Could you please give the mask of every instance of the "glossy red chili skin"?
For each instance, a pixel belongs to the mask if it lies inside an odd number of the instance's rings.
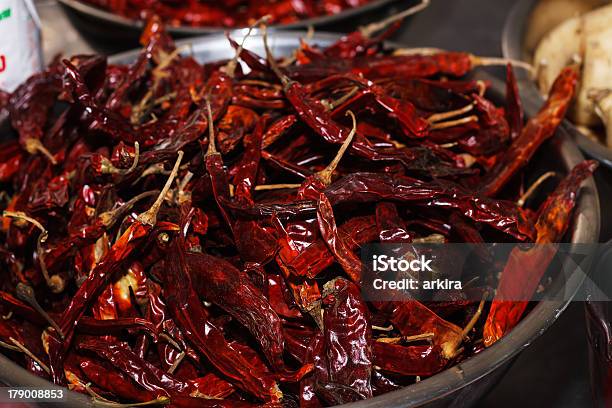
[[[249,329],[261,346],[269,361],[276,369],[282,369],[284,365],[282,357],[284,350],[284,340],[282,336],[281,320],[262,293],[252,284],[247,276],[225,260],[202,253],[191,253],[186,256],[187,265],[195,289],[199,295],[218,305]]]
[[[550,244],[560,241],[568,228],[573,210],[576,204],[577,192],[584,180],[592,175],[599,163],[593,161],[584,161],[576,166],[547,198],[545,202],[540,207],[536,224],[537,237],[535,241],[536,245],[528,250],[514,249],[502,273],[499,285],[484,328],[484,341],[486,346],[490,346],[518,324],[529,302],[521,299],[528,299],[534,294],[541,279],[556,254],[556,247]]]
[[[324,358],[327,366],[326,378],[316,387],[322,387],[327,397],[333,396],[336,403],[343,403],[371,397],[372,393],[371,382],[373,356],[372,351],[372,340],[369,321],[369,312],[365,303],[361,298],[360,290],[358,286],[343,278],[338,278],[327,283],[324,290],[324,305],[323,322],[324,326],[323,339],[325,346]]]
[[[207,357],[210,362],[226,376],[233,379],[241,388],[262,400],[276,402],[279,398],[277,385],[272,376],[261,372],[241,356],[239,352],[226,341],[221,330],[212,322],[208,318],[208,313],[201,304],[193,288],[188,270],[188,265],[185,259],[184,248],[180,243],[180,238],[177,238],[167,261],[168,273],[163,275],[165,289],[164,294],[173,317],[190,342],[198,351]]]
[[[539,146],[546,140],[552,136],[564,117],[574,94],[578,76],[577,68],[571,66],[564,69],[555,82],[552,87],[547,101],[535,117],[529,120],[521,132],[491,171],[486,174],[481,181],[479,188],[483,195],[491,196],[496,195],[516,173],[533,155]]]
[[[426,376],[430,376],[440,371],[446,366],[447,362],[441,356],[441,350],[431,345],[406,346],[379,342],[375,342],[373,346],[374,362],[383,372],[402,375]]]

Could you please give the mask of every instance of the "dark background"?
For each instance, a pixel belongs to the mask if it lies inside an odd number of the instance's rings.
[[[592,407],[590,396],[586,338],[583,302],[573,302],[554,325],[525,351],[520,356],[503,379],[478,406],[483,407]],[[432,0],[430,7],[406,22],[393,39],[407,46],[420,47],[430,46],[454,50],[468,51],[481,56],[501,56],[500,40],[504,22],[513,4],[514,0]],[[56,3],[51,0],[41,0],[37,2],[43,23],[44,49],[46,60],[59,52],[70,55],[95,51],[113,52],[132,48],[132,44],[123,41],[102,43],[85,39],[73,29]],[[349,31],[366,22],[378,19],[392,12],[394,8],[402,8],[413,1],[399,1],[396,6],[372,13],[369,16],[318,29],[330,31]]]

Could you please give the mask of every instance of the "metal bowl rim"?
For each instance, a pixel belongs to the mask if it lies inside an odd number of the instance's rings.
[[[569,300],[559,301],[541,301],[522,320],[513,330],[489,348],[462,362],[420,382],[370,399],[343,405],[352,408],[415,407],[441,399],[479,380],[503,365],[517,355],[550,327],[569,304]],[[592,176],[583,185],[580,198],[574,214],[572,237],[572,243],[589,243],[598,241],[600,223],[599,196]],[[49,382],[32,374],[0,353],[0,373],[6,373],[4,379],[15,385],[25,384],[35,387],[49,387]],[[566,170],[585,159],[568,136],[566,128],[561,127],[553,139],[558,145],[557,149]],[[197,38],[192,38],[178,41],[177,45],[192,44],[196,46],[216,41],[228,41],[224,35],[218,34]],[[584,275],[573,273],[563,288],[571,299],[583,283]],[[94,406],[89,398],[82,394],[70,391],[68,395],[68,406]],[[289,32],[275,31],[271,37],[281,41],[297,41],[305,36],[305,32]],[[109,63],[120,63],[132,59],[138,54],[139,49],[110,56]],[[339,38],[341,35],[330,33],[317,33],[311,41],[324,44]],[[504,89],[502,81],[491,77],[492,87],[498,91]],[[237,37],[242,34],[240,29],[232,33]],[[398,47],[398,44],[388,43],[392,47]],[[260,36],[257,32],[252,38]]]
[[[305,28],[309,26],[317,26],[329,24],[341,20],[345,20],[358,15],[366,13],[373,10],[398,1],[399,0],[375,0],[362,6],[350,8],[342,11],[336,14],[319,16],[286,24],[279,24],[271,25],[270,28],[275,29],[290,29]],[[116,24],[131,29],[141,30],[145,24],[139,20],[133,20],[128,18],[77,0],[57,0],[63,5],[75,11],[104,21],[110,23]],[[204,26],[200,27],[184,26],[176,26],[168,25],[167,29],[171,34],[188,35],[192,36],[205,34],[218,33],[227,30],[239,29],[243,27],[218,27]]]

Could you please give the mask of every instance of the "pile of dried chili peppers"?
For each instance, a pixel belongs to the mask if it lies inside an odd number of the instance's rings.
[[[0,294],[0,345],[4,353],[34,374],[88,395],[101,405],[146,402],[182,407],[234,407],[260,404],[311,407],[335,405],[383,394],[434,374],[488,347],[519,323],[528,303],[505,301],[534,292],[551,259],[545,251],[504,269],[498,294],[488,303],[467,300],[463,293],[442,294],[438,302],[364,302],[361,291],[362,267],[358,249],[367,243],[466,242],[559,242],[568,228],[580,185],[597,167],[589,160],[575,167],[537,209],[526,209],[522,171],[539,147],[554,134],[574,93],[578,70],[571,67],[562,71],[542,109],[525,123],[512,68],[508,65],[507,96],[503,107],[486,98],[488,82],[464,77],[484,60],[462,52],[406,53],[383,50],[381,39],[364,30],[347,35],[324,49],[303,42],[294,55],[277,61],[269,50],[261,56],[228,39],[238,58],[203,65],[181,52],[153,17],[142,36],[143,50],[130,66],[108,65],[105,57],[81,55],[55,62],[10,94],[0,93],[1,106],[18,137],[0,146],[1,207],[0,260],[3,276]]]
[[[212,27],[241,27],[248,26],[265,15],[270,15],[272,24],[286,24],[317,17],[333,15],[352,8],[360,7],[369,3],[374,0],[226,0],[222,1],[206,0],[191,0],[185,1],[165,0],[80,0],[124,17],[137,20],[146,20],[148,16],[153,14],[161,16],[165,22],[173,26]]]

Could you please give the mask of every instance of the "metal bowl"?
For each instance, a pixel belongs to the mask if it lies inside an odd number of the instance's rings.
[[[78,0],[58,0],[67,12],[73,23],[81,30],[86,31],[95,35],[110,38],[122,38],[137,39],[143,29],[143,22],[130,19],[96,7]],[[343,20],[354,19],[361,15],[368,13],[397,1],[398,0],[374,0],[360,7],[350,8],[336,14],[319,16],[286,24],[272,25],[271,28],[288,29],[304,29],[310,26],[317,26],[328,25]],[[168,26],[168,31],[175,36],[179,37],[196,36],[213,33],[219,33],[229,28],[223,27],[216,27],[204,26],[200,27],[182,26]]]
[[[497,383],[516,356],[553,324],[569,303],[569,300],[553,300],[538,303],[511,332],[491,347],[453,367],[408,387],[370,399],[345,405],[349,408],[422,407],[466,407],[474,405],[491,387]],[[564,174],[584,158],[572,141],[567,129],[561,128],[554,137],[543,146],[527,169],[527,176],[532,179],[550,169]],[[588,243],[597,242],[599,235],[599,197],[594,183],[591,177],[584,183],[568,236],[572,243]],[[228,45],[224,35],[213,35],[207,37],[182,41],[178,44],[192,44],[193,55],[201,62],[214,61],[232,57],[234,51]],[[0,354],[0,381],[16,386],[43,387],[50,385],[46,381],[35,376]],[[306,34],[294,32],[276,32],[269,39],[276,56],[290,55],[299,44],[299,40]],[[567,280],[560,276],[554,279],[550,289],[553,293],[565,295],[552,297],[553,299],[571,299],[583,282],[584,274],[574,273]],[[61,405],[67,407],[92,407],[89,397],[69,391],[67,401]],[[486,76],[492,85],[490,97],[500,103],[504,101],[505,84],[498,79]],[[258,32],[247,40],[246,47],[263,55],[262,37]],[[138,50],[115,55],[109,59],[111,63],[129,63],[137,57]],[[317,34],[311,42],[324,46],[337,39],[339,35]],[[526,116],[533,115],[538,102],[527,104]],[[7,135],[8,122],[0,123],[0,135]],[[236,38],[242,38],[239,31],[232,34]]]
[[[504,57],[520,60],[528,61],[532,61],[533,56],[532,54],[533,50],[528,49],[525,44],[525,40],[531,15],[539,0],[519,0],[515,5],[506,20],[503,31],[502,38],[502,49]],[[562,125],[567,133],[573,138],[580,149],[589,157],[597,160],[612,170],[612,149],[594,141],[581,133],[572,123],[566,120]],[[535,82],[529,76],[524,70],[517,70],[517,78],[519,82],[523,93],[523,97],[541,104],[543,100]]]

